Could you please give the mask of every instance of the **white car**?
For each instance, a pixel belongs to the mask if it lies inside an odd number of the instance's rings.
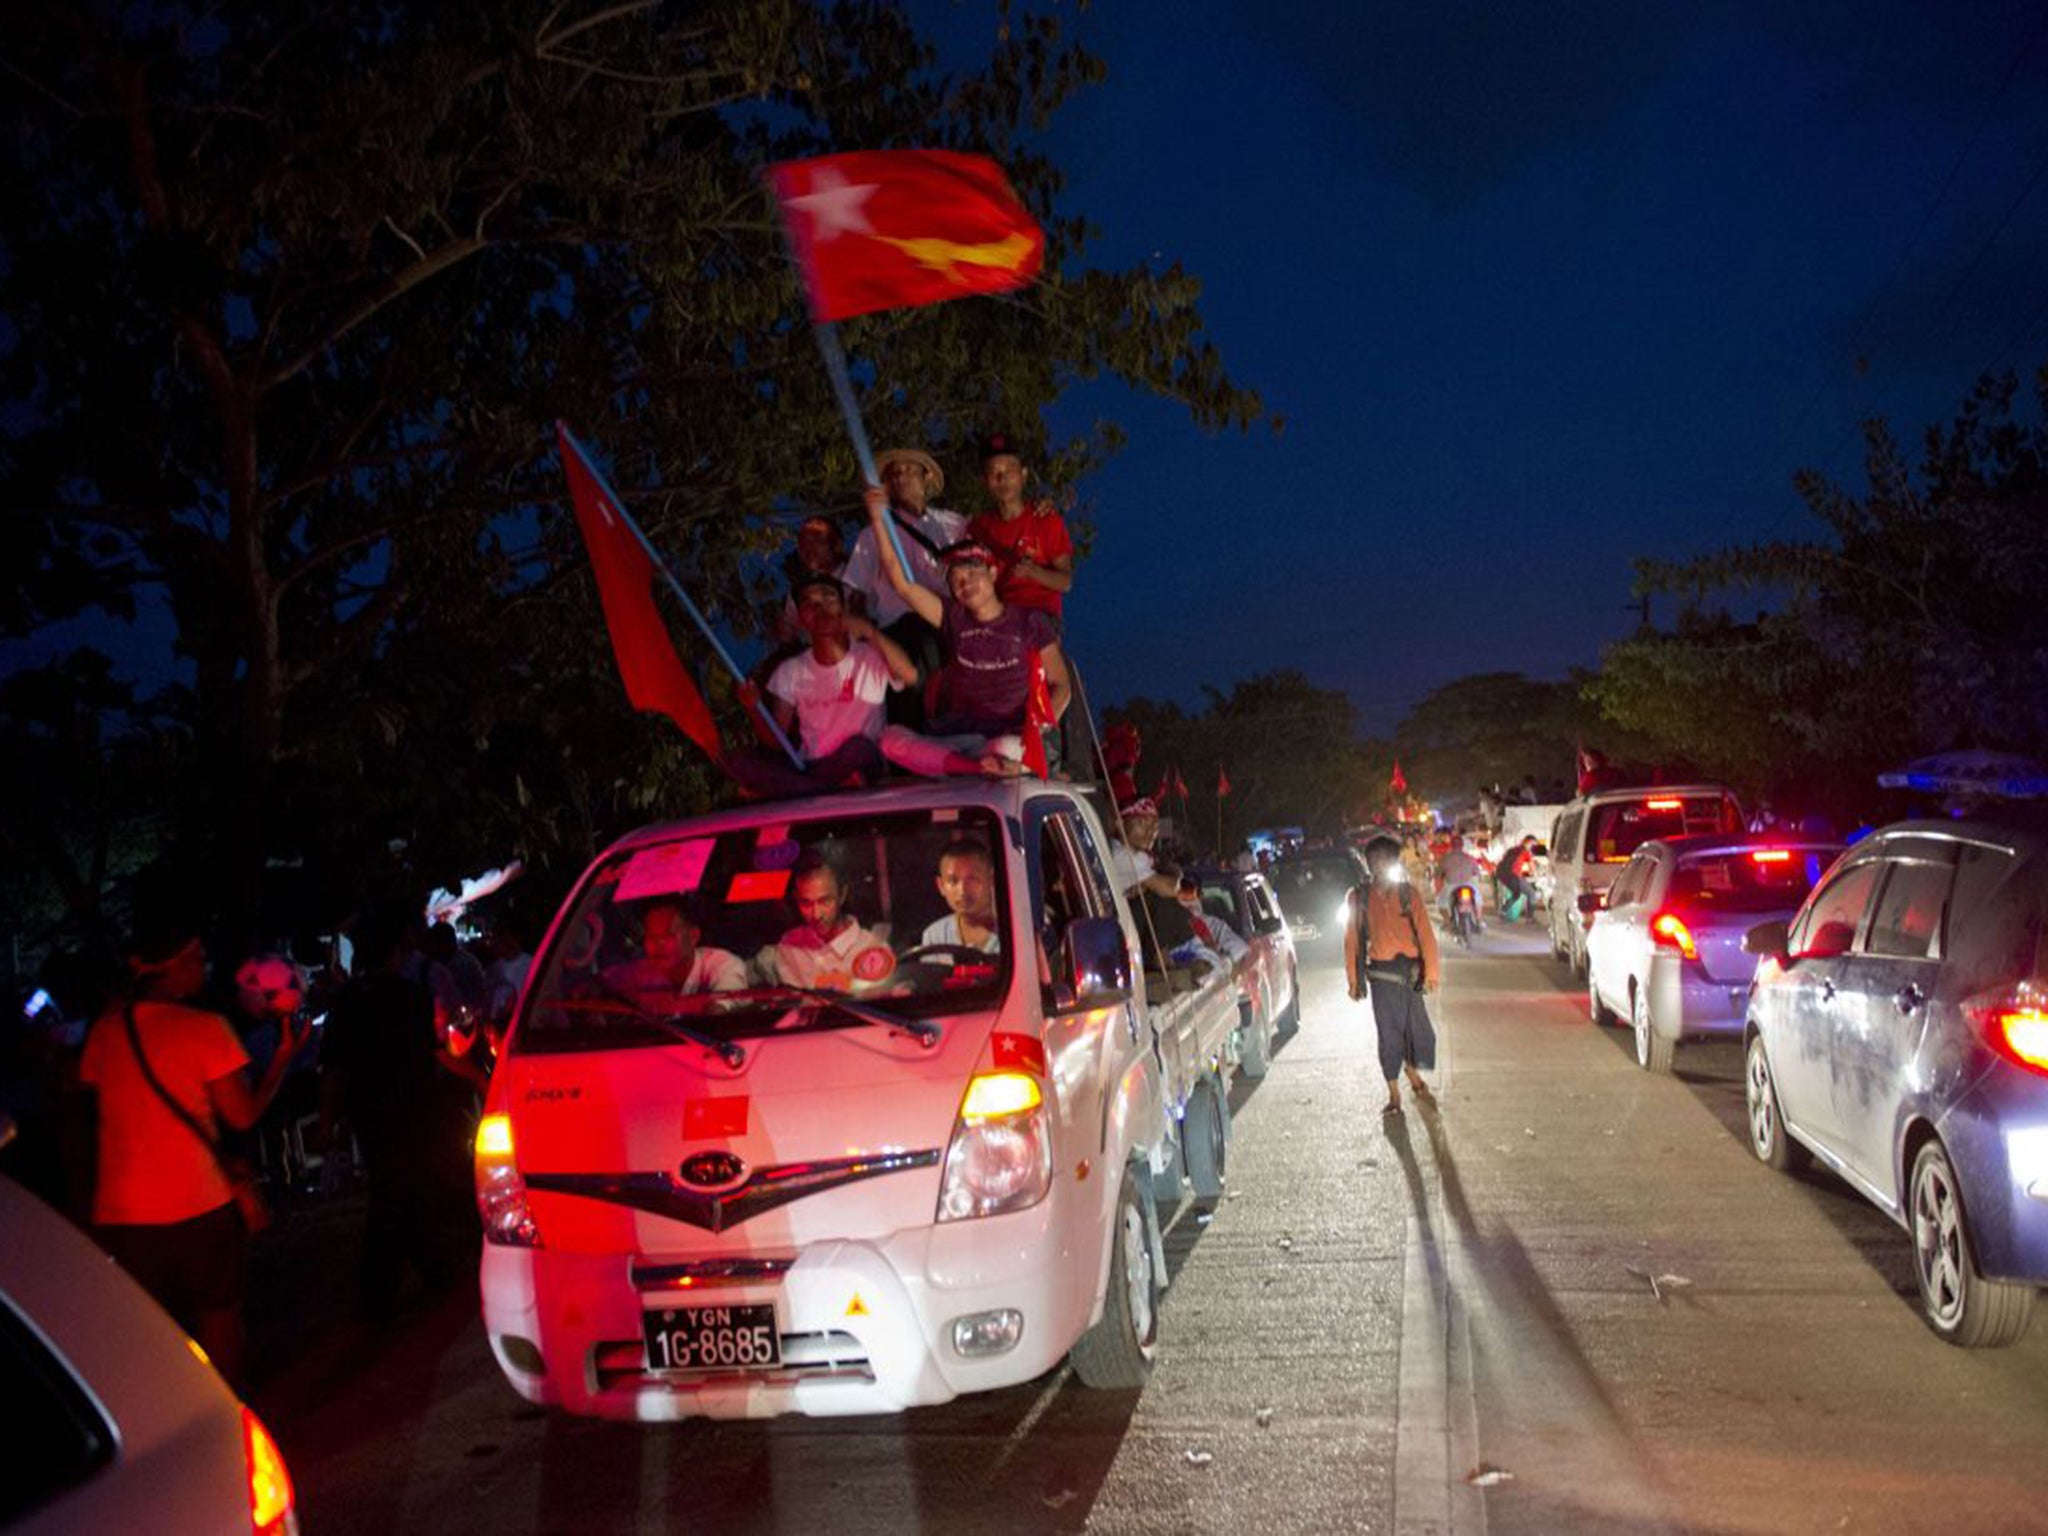
[[[892,1411],[1029,1380],[1070,1357],[1084,1384],[1131,1388],[1147,1379],[1166,1274],[1154,1191],[1220,1181],[1236,982],[1226,970],[1134,989],[1135,933],[1092,808],[1063,784],[959,780],[745,808],[635,834],[601,856],[570,896],[536,961],[491,1089],[477,1144],[483,1324],[504,1376],[527,1399],[589,1416],[639,1420]],[[696,934],[695,954],[656,953],[649,936],[673,934],[678,903]],[[986,871],[988,904],[975,911],[956,878],[963,862]]]
[[[0,1384],[8,1418],[6,1472],[0,1479],[0,1526],[12,1536],[127,1530],[160,1534],[246,1532],[274,1536],[297,1531],[293,1491],[283,1458],[264,1426],[232,1393],[193,1343],[146,1293],[74,1226],[10,1180],[0,1180]]]
[[[1757,959],[1742,949],[1744,933],[1759,923],[1788,918],[1843,849],[1840,842],[1793,837],[1707,835],[1653,839],[1641,845],[1606,892],[1581,896],[1582,909],[1592,916],[1586,936],[1589,1012],[1596,1025],[1623,1021],[1634,1030],[1638,1063],[1650,1071],[1670,1072],[1678,1040],[1691,1036],[1740,1036]]]

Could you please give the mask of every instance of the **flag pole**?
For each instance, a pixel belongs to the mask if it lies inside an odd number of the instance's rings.
[[[661,576],[710,645],[719,660],[736,681],[744,687],[748,680],[694,601],[671,570],[660,552],[628,512],[606,478],[565,423],[557,422],[563,440],[577,455],[626,529],[631,532],[656,572]],[[769,712],[764,710],[758,715],[795,768],[802,771],[806,766],[804,758]]]
[[[838,337],[836,324],[828,321],[813,321],[813,328],[833,391],[845,422],[865,485],[880,486],[881,480],[851,381],[847,360]],[[905,553],[892,509],[883,526],[902,571],[911,579],[912,567]]]

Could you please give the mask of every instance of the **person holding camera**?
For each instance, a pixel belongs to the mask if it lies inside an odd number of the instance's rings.
[[[1423,1102],[1434,1098],[1420,1072],[1435,1067],[1436,1035],[1423,998],[1440,984],[1441,963],[1433,927],[1418,910],[1419,901],[1401,861],[1401,843],[1390,835],[1372,837],[1364,849],[1370,880],[1350,892],[1344,951],[1349,996],[1358,1001],[1369,995],[1377,1033],[1380,1063],[1387,1086],[1386,1116],[1403,1113],[1399,1087],[1404,1071],[1413,1092]]]

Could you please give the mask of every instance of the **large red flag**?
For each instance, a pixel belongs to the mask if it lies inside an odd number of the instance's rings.
[[[864,313],[1022,287],[1036,275],[1043,261],[1044,236],[993,160],[946,151],[899,150],[854,152],[779,163],[767,170],[805,281],[814,319],[827,323]]]
[[[576,518],[594,567],[608,631],[629,700],[636,709],[666,714],[716,762],[722,762],[723,746],[707,704],[677,654],[652,597],[653,566],[622,508],[618,507],[566,429],[558,426],[558,445],[566,471]]]
[[[1216,792],[1219,798],[1226,796],[1231,792],[1232,787],[1225,769],[1219,767],[1217,786]]]

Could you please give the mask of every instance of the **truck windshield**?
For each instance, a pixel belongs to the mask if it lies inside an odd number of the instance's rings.
[[[558,925],[509,1047],[515,1052],[593,1049],[691,1039],[710,1045],[769,1034],[864,1027],[862,1014],[824,1005],[835,995],[871,1002],[868,1025],[880,1014],[911,1021],[997,1004],[1012,964],[1003,848],[997,818],[987,811],[951,808],[874,817],[784,822],[664,841],[615,854],[594,871]]]

